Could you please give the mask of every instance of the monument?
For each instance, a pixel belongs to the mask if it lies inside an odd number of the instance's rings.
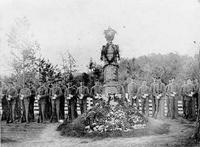
[[[104,34],[107,42],[105,46],[104,44],[102,47],[101,53],[101,57],[100,59],[104,62],[103,71],[104,80],[103,91],[103,95],[110,99],[109,100],[109,101],[116,98],[122,98],[123,94],[122,86],[119,84],[118,79],[118,71],[119,67],[118,62],[120,60],[119,47],[118,45],[114,44],[112,42],[115,36],[116,32],[115,30],[109,27],[108,29],[104,31]]]

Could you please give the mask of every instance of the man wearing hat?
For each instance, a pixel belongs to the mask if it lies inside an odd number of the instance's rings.
[[[156,110],[156,86],[157,82],[156,84],[156,78],[153,78],[153,83],[151,83],[150,88],[151,97],[152,101],[152,117],[154,117]]]
[[[186,92],[187,82],[186,79],[181,87],[180,92],[182,98],[183,112],[183,117],[186,117],[186,97],[185,99],[186,95]]]
[[[73,120],[72,121],[76,118],[77,118],[78,115],[77,110],[77,103],[76,86],[72,85],[72,83],[70,80],[67,85],[67,87],[64,94],[66,100],[68,105],[68,114],[69,120]]]
[[[2,118],[1,119],[2,121],[7,119],[7,117],[9,114],[9,107],[6,95],[7,93],[8,88],[7,90],[8,87],[4,85],[3,86],[1,92],[1,97],[2,111]]]
[[[60,99],[62,95],[62,91],[58,83],[58,80],[56,80],[53,84],[53,86],[50,91],[50,95],[52,108],[52,115],[50,121],[52,122],[54,118],[54,115],[56,115],[56,121],[58,122],[60,118]]]
[[[91,89],[90,94],[93,99],[93,103],[94,107],[95,105],[99,100],[101,98],[102,90],[102,86],[101,86],[99,81],[97,80],[96,79],[95,84]]]
[[[160,77],[158,77],[157,80],[157,84],[155,86],[155,99],[156,105],[155,114],[155,118],[159,117],[163,117],[164,116],[163,111],[165,110],[162,110],[161,105],[164,107],[163,102],[165,94],[165,87],[164,82],[163,84]]]
[[[25,83],[24,88],[23,87],[20,91],[20,99],[23,111],[23,112],[21,115],[21,123],[22,121],[23,113],[25,114],[25,118],[27,123],[29,122],[29,116],[28,118],[29,114],[29,106],[31,93],[30,89],[28,87],[27,83]]]
[[[139,110],[139,103],[137,95],[138,86],[137,85],[131,77],[130,82],[127,86],[128,95],[128,99],[129,99],[132,106],[133,106],[135,102],[136,106],[137,110]]]
[[[18,95],[18,93],[13,83],[11,81],[9,84],[9,88],[7,92],[7,98],[9,106],[9,114],[7,118],[7,123],[12,123],[14,121],[15,117],[15,108]]]
[[[87,87],[85,86],[84,85],[82,81],[81,80],[80,85],[77,89],[77,92],[76,92],[79,99],[80,104],[81,114],[82,114],[87,111],[87,98],[89,94],[89,91]]]
[[[45,119],[45,110],[46,100],[48,97],[48,90],[44,82],[43,84],[41,80],[40,82],[40,86],[37,90],[37,95],[39,106],[40,112],[39,117],[40,115],[40,120],[42,123]]]
[[[141,86],[138,90],[137,96],[141,99],[142,111],[142,113],[148,116],[149,114],[149,102],[150,90],[148,86],[147,87],[147,82],[145,81],[143,81]]]
[[[64,110],[65,98],[64,94],[67,87],[65,85],[65,81],[64,80],[60,80],[59,83],[59,85],[62,91],[62,95],[60,99],[60,115],[61,119],[65,119],[64,116],[65,118]]]
[[[171,82],[168,86],[166,90],[166,93],[168,97],[169,103],[169,110],[168,108],[169,113],[169,117],[171,117],[171,119],[175,119],[177,114],[176,115],[177,111],[177,105],[176,107],[177,103],[176,104],[177,100],[178,92],[178,87],[175,83],[174,80],[175,80],[174,76],[171,80]]]
[[[29,88],[31,92],[29,106],[29,111],[30,121],[34,121],[34,105],[36,94],[36,90],[33,83],[31,83],[33,82],[29,83]]]
[[[185,100],[185,104],[186,110],[185,109],[186,113],[185,111],[186,115],[186,119],[193,119],[194,115],[195,115],[193,111],[194,106],[192,104],[193,100],[193,96],[195,89],[194,90],[194,85],[193,85],[191,80],[189,78],[187,81],[185,93],[185,98],[184,96]]]

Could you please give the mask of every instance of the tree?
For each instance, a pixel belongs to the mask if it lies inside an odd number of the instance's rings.
[[[61,64],[62,70],[62,75],[65,80],[69,79],[67,80],[69,80],[71,75],[73,75],[73,73],[77,72],[77,67],[76,62],[74,58],[70,53],[69,51],[66,52],[61,54],[62,62],[62,66]]]
[[[35,80],[37,71],[36,69],[35,62],[37,62],[37,58],[36,55],[37,53],[40,49],[38,42],[33,39],[33,36],[30,30],[30,26],[29,22],[26,17],[22,17],[24,18],[17,18],[15,21],[15,22],[11,28],[10,32],[7,34],[8,40],[7,38],[8,44],[12,50],[11,52],[13,59],[11,63],[11,67],[12,67],[16,76],[17,82],[19,85],[23,86],[25,82],[29,79],[31,79]]]
[[[196,126],[194,130],[194,132],[192,138],[197,139],[195,140],[200,140],[200,100],[199,100],[198,101],[198,105],[197,103],[198,107],[197,114]],[[199,52],[197,60],[198,62],[198,76],[200,72],[200,41],[199,43],[195,42],[194,43],[198,45],[198,48]],[[198,79],[199,81],[199,86],[200,84],[200,78]],[[199,94],[200,96],[200,93],[197,94]],[[200,92],[200,90],[198,91]],[[198,98],[199,99],[199,96]]]
[[[48,61],[50,60],[46,60],[43,58],[44,59],[39,59],[39,62],[37,63],[36,64],[38,68],[39,76],[39,80],[44,83],[50,81],[52,81],[56,79],[58,80],[62,78],[61,73],[57,67],[58,66],[51,65],[53,64]]]

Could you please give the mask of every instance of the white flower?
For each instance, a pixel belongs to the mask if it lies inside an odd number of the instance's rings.
[[[53,99],[56,99],[57,95],[55,95],[51,98]]]
[[[137,97],[138,96],[133,96],[133,99],[136,99]]]
[[[21,95],[20,98],[22,101],[24,97],[24,95]]]
[[[149,95],[147,94],[145,94],[141,97],[145,98]]]
[[[38,101],[39,100],[41,96],[39,94],[37,97]]]

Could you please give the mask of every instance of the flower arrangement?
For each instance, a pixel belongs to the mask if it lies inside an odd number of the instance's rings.
[[[99,103],[85,113],[81,115],[71,123],[66,123],[66,121],[62,124],[59,126],[58,130],[60,130],[62,135],[73,136],[87,136],[91,137],[100,136],[119,136],[123,134],[125,132],[133,131],[135,129],[145,128],[147,121],[143,115],[139,113],[136,109],[130,106],[127,106],[119,102],[116,106],[108,104],[103,100],[102,99]]]

